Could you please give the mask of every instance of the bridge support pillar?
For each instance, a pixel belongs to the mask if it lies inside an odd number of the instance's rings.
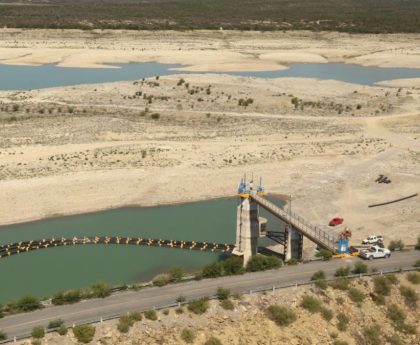
[[[249,198],[240,198],[237,210],[236,242],[235,247],[232,253],[235,255],[243,257],[243,264],[246,265],[250,257],[257,254],[258,244],[258,240],[260,233],[260,229],[258,211],[258,205]]]
[[[303,242],[303,237],[299,232],[294,229],[290,225],[286,225],[285,230],[286,234],[285,251],[285,260],[286,262],[291,259],[293,258],[299,260],[302,258]]]

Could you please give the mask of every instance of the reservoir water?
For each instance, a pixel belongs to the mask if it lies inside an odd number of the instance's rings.
[[[131,63],[113,66],[119,68],[75,68],[61,67],[51,64],[38,66],[4,65],[0,64],[0,90],[25,90],[72,85],[135,80],[157,76],[180,74],[191,74],[191,72],[178,71],[174,69],[183,66],[177,65],[154,63]],[[249,77],[270,78],[295,77],[316,78],[324,80],[336,80],[351,83],[366,85],[373,85],[377,82],[385,80],[420,77],[420,69],[406,68],[392,68],[366,67],[354,64],[332,63],[298,63],[290,64],[288,70],[280,70],[257,72],[222,72],[224,74]]]
[[[220,254],[175,249],[116,245],[87,245],[83,246],[54,248],[27,253],[0,260],[0,274],[2,282],[0,286],[0,304],[25,295],[47,296],[58,291],[87,286],[97,282],[106,282],[112,285],[148,281],[158,273],[163,272],[174,266],[181,266],[191,272],[209,263],[220,259]],[[234,243],[236,222],[236,198],[229,198],[176,205],[145,208],[124,208],[94,213],[49,219],[28,223],[0,227],[0,244],[43,238],[103,235],[202,241],[224,243]],[[280,229],[281,223],[262,212],[269,220],[268,229]],[[277,205],[281,205],[282,201],[276,200]]]

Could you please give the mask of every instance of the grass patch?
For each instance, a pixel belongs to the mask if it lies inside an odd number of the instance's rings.
[[[413,284],[417,285],[420,284],[420,273],[416,272],[411,272],[406,275],[407,280]]]
[[[350,288],[348,291],[349,298],[354,302],[357,303],[362,303],[365,298],[365,296],[363,292],[356,288]]]
[[[314,297],[310,296],[304,296],[302,299],[301,303],[301,307],[307,310],[312,313],[320,312],[321,310],[322,305],[320,300]]]
[[[181,333],[181,338],[185,343],[192,344],[194,341],[196,337],[196,335],[194,331],[189,328],[184,328]]]

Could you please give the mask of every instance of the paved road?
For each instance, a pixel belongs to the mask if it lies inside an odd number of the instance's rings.
[[[94,299],[85,301],[72,305],[50,307],[29,313],[19,314],[0,319],[0,329],[6,332],[9,337],[29,335],[34,326],[42,325],[46,326],[49,321],[60,318],[68,325],[77,324],[123,314],[132,311],[142,311],[158,306],[173,304],[178,296],[182,294],[189,300],[201,297],[214,295],[219,286],[231,289],[232,292],[245,292],[263,287],[268,287],[307,282],[315,271],[324,270],[328,277],[332,277],[335,271],[339,267],[357,262],[360,258],[353,258],[342,260],[337,259],[329,262],[315,262],[293,266],[284,267],[279,270],[251,273],[243,275],[174,284],[159,288],[155,287],[147,288],[136,292],[132,291],[121,292],[104,299]],[[395,269],[412,267],[415,261],[420,259],[420,251],[409,251],[411,252],[394,253],[390,259],[381,259],[365,262],[369,267],[384,271]]]

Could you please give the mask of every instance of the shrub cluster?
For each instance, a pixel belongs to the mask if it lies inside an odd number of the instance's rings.
[[[120,317],[117,325],[117,329],[122,333],[127,333],[132,326],[133,326],[135,321],[139,321],[143,318],[142,317],[141,313],[135,312],[125,315]]]
[[[265,256],[258,254],[256,255],[251,257],[248,262],[246,268],[247,271],[250,272],[263,271],[271,269],[276,269],[281,267],[282,265],[282,261],[278,258],[274,256]]]
[[[91,342],[95,334],[95,327],[90,325],[78,325],[73,328],[73,333],[78,342],[87,344],[87,343]]]
[[[181,338],[185,343],[192,344],[194,341],[196,337],[196,335],[194,331],[189,328],[184,328],[181,333]]]
[[[403,244],[402,240],[392,240],[388,246],[389,251],[402,250],[404,249],[404,242]]]
[[[207,310],[209,306],[208,299],[206,298],[201,298],[201,299],[190,301],[188,305],[188,310],[198,315],[204,314]]]
[[[336,277],[345,277],[349,275],[350,271],[350,267],[348,266],[344,267],[341,267],[337,269],[334,275]]]
[[[365,298],[365,296],[363,293],[363,292],[356,288],[353,287],[349,289],[348,292],[349,297],[353,302],[358,303],[362,302]]]
[[[202,277],[207,278],[211,278],[223,276],[235,275],[244,273],[242,259],[237,257],[232,257],[220,262],[215,262],[208,265],[204,267],[200,273]],[[196,278],[201,278],[199,277],[196,276]]]
[[[274,305],[272,305],[267,308],[266,313],[269,319],[270,319],[278,325],[281,326],[287,326],[291,324],[296,321],[297,317],[295,312],[289,308],[284,306]]]

